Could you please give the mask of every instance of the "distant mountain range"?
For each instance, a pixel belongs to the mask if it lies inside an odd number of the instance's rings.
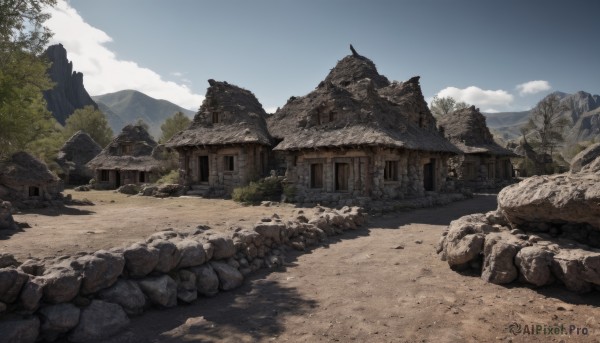
[[[591,94],[583,91],[580,91],[573,94],[558,92],[551,93],[558,95],[561,100],[568,110],[562,112],[562,116],[568,119],[570,124],[565,134],[566,142],[565,146],[568,147],[573,145],[578,142],[600,139],[600,96]],[[483,113],[486,117],[488,126],[495,136],[501,140],[506,142],[517,139],[521,136],[520,129],[529,119],[530,111],[524,111],[520,112]]]
[[[149,125],[151,134],[157,139],[160,137],[161,133],[160,127],[168,117],[179,111],[190,117],[194,115],[193,111],[185,109],[166,100],[158,100],[138,91],[132,90],[124,90],[116,92],[91,97],[98,105],[100,110],[105,114],[114,133],[118,134],[125,125],[136,122],[139,118]]]

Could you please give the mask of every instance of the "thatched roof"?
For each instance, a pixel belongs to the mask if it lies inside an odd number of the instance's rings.
[[[255,143],[265,145],[270,145],[272,140],[265,121],[266,113],[254,94],[247,90],[225,82],[218,82],[211,79],[209,82],[210,86],[207,91],[205,99],[202,104],[191,125],[188,129],[176,134],[166,143],[166,147],[175,147]],[[216,111],[218,118],[218,122],[213,124],[213,115]]]
[[[130,170],[149,171],[161,167],[161,162],[153,157],[153,151],[157,146],[157,144],[143,126],[139,125],[127,125],[117,137],[102,150],[102,152],[89,162],[87,166],[93,169],[116,170]],[[123,155],[122,148],[125,145],[131,146],[131,152]]]
[[[513,152],[500,146],[494,141],[493,136],[486,124],[486,117],[474,106],[455,111],[442,116],[438,120],[438,124],[447,138],[465,154],[488,154],[500,156],[516,156]]]
[[[373,62],[367,58],[359,55],[353,51],[352,55],[344,57],[314,91],[302,97],[291,97],[286,105],[267,119],[270,132],[274,137],[283,140],[274,149],[279,150],[291,150],[367,146],[375,146],[445,152],[459,153],[458,149],[445,139],[437,130],[435,121],[423,97],[419,83],[419,77],[414,77],[405,82],[390,82],[386,77],[379,74]]]
[[[9,160],[0,163],[0,184],[40,185],[58,182],[60,179],[49,170],[45,163],[37,159],[31,155],[25,152],[18,152],[13,154]]]
[[[99,154],[103,149],[85,132],[80,130],[73,135],[70,139],[66,141],[58,153],[57,162],[61,167],[65,168],[71,161],[76,167],[83,166]]]

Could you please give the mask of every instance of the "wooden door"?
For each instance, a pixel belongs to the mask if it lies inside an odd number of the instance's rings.
[[[335,163],[335,190],[338,191],[346,191],[348,190],[349,178],[349,164],[347,163]]]

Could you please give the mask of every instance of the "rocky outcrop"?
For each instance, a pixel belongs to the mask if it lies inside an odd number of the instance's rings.
[[[12,215],[12,206],[10,202],[0,200],[0,230],[14,230],[18,229],[16,224]]]
[[[47,108],[53,115],[60,124],[65,125],[66,120],[75,110],[88,106],[92,106],[97,109],[98,105],[95,103],[87,92],[83,84],[83,73],[73,71],[73,64],[67,58],[67,53],[62,44],[49,46],[44,55],[52,64],[48,70],[48,74],[50,78],[55,84],[54,88],[44,92],[44,97],[47,103]]]
[[[583,168],[593,163],[600,155],[600,142],[595,144],[591,145],[579,153],[571,160],[570,167],[570,173],[576,173],[581,172]]]
[[[191,231],[179,232],[171,229],[155,233],[143,242],[138,242],[122,249],[101,250],[91,254],[80,254],[44,260],[29,259],[17,267],[12,256],[0,255],[5,265],[0,271],[0,341],[15,342],[55,341],[67,339],[72,342],[101,341],[126,328],[130,316],[141,314],[151,306],[161,309],[192,302],[202,296],[215,296],[221,291],[229,291],[241,286],[246,276],[263,267],[276,268],[284,265],[284,254],[288,247],[302,251],[331,236],[364,224],[365,216],[361,209],[346,207],[338,211],[317,206],[311,214],[299,209],[294,217],[284,221],[275,214],[269,218],[264,218],[251,229],[236,229],[226,233],[217,233],[202,225]]]

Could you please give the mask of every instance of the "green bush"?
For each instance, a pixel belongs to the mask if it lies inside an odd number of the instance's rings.
[[[278,201],[280,198],[283,190],[281,178],[275,177],[267,177],[251,183],[247,186],[235,188],[232,193],[232,199],[235,201],[248,204],[256,204],[262,201],[273,200]]]
[[[164,175],[159,179],[158,179],[156,183],[159,184],[178,184],[179,182],[179,174],[178,170],[171,170],[170,172]]]

